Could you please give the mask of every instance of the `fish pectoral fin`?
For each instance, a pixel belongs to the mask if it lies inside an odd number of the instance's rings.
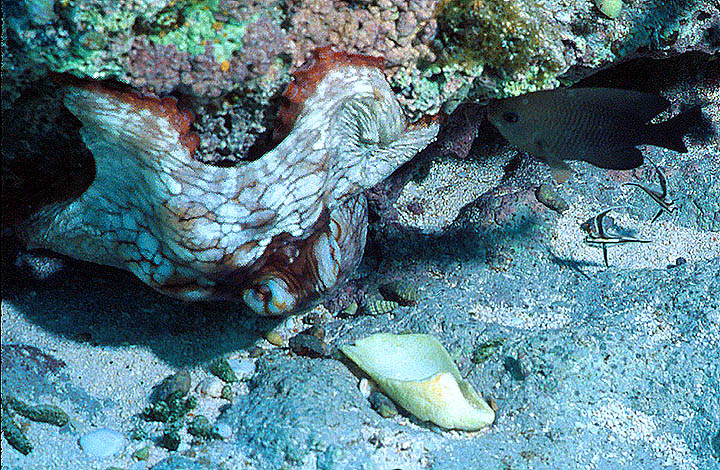
[[[570,166],[566,162],[559,158],[555,157],[546,157],[546,161],[550,168],[550,170],[554,180],[559,184],[561,184],[568,180],[570,176],[572,176],[574,172]]]

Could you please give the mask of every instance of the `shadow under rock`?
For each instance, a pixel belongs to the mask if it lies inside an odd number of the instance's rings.
[[[496,250],[506,242],[520,238],[529,239],[539,239],[543,236],[539,230],[536,218],[532,217],[517,217],[498,227],[483,227],[470,223],[457,222],[443,233],[428,235],[416,229],[398,226],[393,229],[385,227],[381,236],[376,233],[368,238],[368,245],[365,253],[366,257],[372,257],[390,260],[405,260],[409,258],[425,260],[441,260],[451,258],[463,260],[474,259],[489,259]],[[457,220],[462,221],[464,217],[461,212]]]
[[[228,302],[206,303],[187,303],[164,296],[143,284],[131,274],[117,269],[66,259],[64,270],[50,281],[36,281],[19,273],[3,276],[2,299],[4,304],[19,311],[30,322],[46,330],[79,343],[120,347],[131,345],[149,348],[161,359],[175,367],[191,366],[203,363],[227,352],[250,347],[281,320],[255,316],[242,305]]]

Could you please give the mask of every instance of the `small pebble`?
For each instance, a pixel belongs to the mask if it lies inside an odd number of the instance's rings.
[[[9,406],[16,412],[22,416],[32,421],[51,424],[60,427],[66,425],[69,421],[68,415],[61,409],[54,405],[29,405],[13,397],[6,397]]]
[[[258,358],[264,355],[265,354],[265,350],[263,348],[255,346],[249,352],[249,357],[252,358]]]
[[[358,309],[358,304],[355,302],[351,302],[342,312],[343,317],[344,316],[353,316],[357,313]]]
[[[219,422],[221,423],[217,423],[214,429],[215,434],[222,439],[226,440],[232,437],[233,431],[231,426],[223,422]]]
[[[509,372],[513,379],[517,381],[523,381],[529,376],[530,372],[526,366],[523,362],[520,357],[516,358],[510,356],[506,356],[504,360],[504,366],[507,372]]]
[[[358,384],[358,388],[362,396],[367,399],[370,395],[374,388],[370,381],[366,378],[362,378]]]
[[[152,446],[148,445],[139,449],[132,454],[132,457],[137,460],[142,461],[146,460],[150,457],[151,447]]]
[[[210,376],[201,381],[196,388],[196,391],[202,395],[214,398],[220,398],[222,395],[222,391],[225,384],[219,378],[214,376]]]
[[[289,347],[295,354],[315,358],[326,357],[328,354],[328,348],[325,342],[315,336],[303,334],[299,334],[289,339]]]
[[[595,3],[598,8],[603,14],[612,19],[616,18],[619,15],[623,5],[622,0],[595,0]]]
[[[247,379],[255,374],[256,368],[255,361],[247,358],[241,359],[229,359],[228,362],[229,365],[236,377],[240,380]]]
[[[211,439],[215,437],[214,430],[207,417],[203,415],[196,415],[193,419],[188,425],[187,429],[189,434],[196,437],[203,439]]]
[[[180,444],[181,440],[178,432],[174,430],[170,430],[165,432],[161,437],[158,445],[168,450],[173,451],[177,450]]]
[[[318,325],[315,325],[301,332],[300,334],[308,335],[313,336],[323,341],[325,340],[325,329]]]
[[[285,339],[277,332],[273,330],[273,331],[268,332],[265,337],[265,339],[273,345],[281,347],[285,345]]]
[[[222,357],[213,361],[208,368],[211,373],[220,379],[225,382],[237,382],[238,380],[231,367],[227,359]]]
[[[153,387],[153,389],[150,400],[153,404],[159,401],[167,401],[174,398],[182,398],[189,392],[191,384],[191,378],[188,371],[184,370],[167,377],[162,381]]]
[[[149,406],[145,408],[142,414],[142,418],[146,421],[155,422],[167,422],[170,418],[172,412],[169,405],[164,401],[160,401]]]
[[[536,200],[550,209],[561,214],[570,208],[567,203],[559,194],[552,185],[546,183],[541,185],[536,189],[535,194]]]
[[[382,417],[387,418],[392,418],[398,414],[397,408],[390,398],[378,391],[374,389],[371,393],[368,399],[373,409],[379,413]]]
[[[11,446],[24,455],[28,455],[32,450],[32,445],[23,431],[13,419],[7,405],[3,401],[2,408],[2,414],[1,418],[2,422],[2,434]]]
[[[79,440],[79,444],[85,453],[96,458],[105,458],[120,453],[125,445],[125,439],[122,433],[117,431],[105,428],[100,428],[83,435]]]
[[[475,364],[480,364],[484,362],[492,356],[497,350],[505,341],[504,337],[498,339],[490,340],[482,343],[477,346],[473,351],[471,357],[471,361]]]

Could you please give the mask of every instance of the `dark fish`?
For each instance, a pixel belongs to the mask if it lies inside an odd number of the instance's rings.
[[[658,211],[651,221],[652,224],[661,216],[664,211],[670,214],[677,209],[673,200],[672,200],[667,197],[667,185],[665,177],[658,167],[653,163],[652,163],[658,177],[661,190],[657,191],[646,187],[638,183],[631,182],[623,184],[626,186],[634,186],[640,188],[652,198],[660,207]]]
[[[635,91],[605,88],[576,88],[535,92],[511,98],[493,101],[488,108],[488,119],[508,141],[522,150],[545,160],[557,176],[560,172],[569,175],[570,169],[564,160],[582,160],[602,168],[621,170],[637,168],[643,163],[643,155],[636,146],[646,144],[658,146],[681,152],[688,152],[682,140],[688,129],[700,118],[700,108],[696,107],[669,120],[656,124],[647,124],[650,120],[668,107],[671,103],[661,96]]]
[[[600,213],[582,224],[581,228],[588,233],[584,241],[587,245],[601,247],[603,251],[603,255],[606,267],[609,267],[607,250],[608,246],[614,246],[627,243],[649,243],[652,241],[619,236],[610,236],[606,234],[603,224],[603,218],[614,208],[610,208]]]

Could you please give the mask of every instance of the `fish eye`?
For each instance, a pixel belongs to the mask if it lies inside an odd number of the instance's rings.
[[[503,120],[509,123],[513,123],[517,122],[519,118],[517,114],[513,112],[504,112],[502,116]]]

